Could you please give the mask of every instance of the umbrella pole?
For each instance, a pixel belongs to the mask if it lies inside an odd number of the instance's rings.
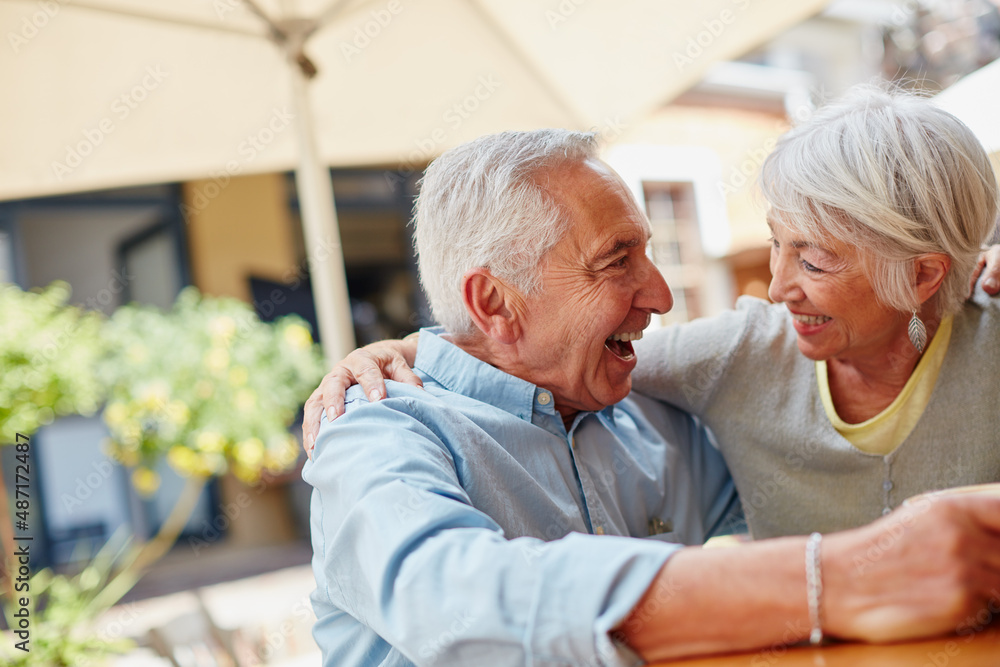
[[[294,61],[290,63],[292,82],[292,95],[299,145],[299,161],[296,171],[296,182],[318,326],[327,367],[345,356],[356,347],[339,230],[334,203],[334,196],[329,169],[319,160],[312,114],[308,93],[308,80],[299,66]]]

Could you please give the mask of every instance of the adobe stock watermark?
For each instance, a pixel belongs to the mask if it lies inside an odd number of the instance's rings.
[[[1000,612],[1000,590],[993,588],[990,592],[990,597],[984,605],[975,615],[968,616],[955,628],[955,634],[962,638],[962,643],[968,643],[974,640],[976,634],[982,631],[992,624]],[[952,640],[944,643],[940,650],[926,653],[927,661],[921,667],[947,667],[961,652],[958,640]]]
[[[104,117],[92,127],[86,127],[81,131],[82,139],[65,146],[65,156],[62,161],[52,161],[52,168],[55,175],[60,181],[83,163],[86,157],[92,154],[96,148],[102,144],[107,136],[115,131],[119,123],[124,121],[148,98],[150,93],[158,88],[170,74],[162,70],[160,66],[147,66],[141,81],[115,99],[110,106],[111,115]]]
[[[681,592],[685,589],[685,585],[665,571],[665,576],[658,576],[654,581],[652,586],[627,618],[624,626],[617,632],[621,633],[620,639],[624,639],[624,631],[634,634],[638,632],[647,625],[659,621],[666,605]]]
[[[920,0],[906,0],[900,4],[893,3],[891,14],[888,18],[879,22],[879,28],[886,29],[893,27],[902,27],[908,25],[913,19],[919,10],[923,8],[925,3]]]
[[[355,26],[351,42],[341,41],[339,47],[345,61],[349,63],[376,40],[390,24],[403,10],[403,6],[400,0],[390,0],[384,8],[371,10],[366,21],[361,25]]]
[[[60,497],[60,501],[67,513],[71,514],[84,505],[93,495],[114,473],[117,468],[111,460],[105,457],[101,462],[95,461],[91,463],[92,470],[83,475],[76,477],[73,493],[63,492]]]
[[[418,650],[419,657],[432,661],[447,653],[450,648],[465,635],[475,622],[475,617],[469,610],[462,610],[454,614],[449,625],[436,636],[422,644]]]
[[[603,466],[597,479],[595,485],[601,486],[614,495],[617,491],[617,481],[622,475],[630,470],[633,466],[633,462],[624,458],[621,454],[616,452],[614,456],[610,467]]]
[[[40,359],[41,356],[50,361],[55,359],[59,356],[66,345],[77,333],[75,323],[67,325],[57,333],[48,335],[41,348],[33,357],[27,381],[29,385],[33,382],[42,382],[39,369],[46,366]],[[112,302],[113,296],[123,291],[127,283],[136,277],[127,273],[124,268],[120,272],[112,271],[112,276],[107,285],[98,292],[96,296],[88,297],[85,301],[85,305],[89,308],[97,310],[100,305],[106,305]]]
[[[744,11],[751,5],[751,0],[732,0],[732,4],[737,10],[727,8],[721,10],[716,17],[702,21],[702,29],[688,39],[683,50],[673,52],[673,59],[678,71],[682,71],[693,63],[704,54],[706,48],[710,48],[714,43],[737,19],[737,11]]]
[[[605,117],[601,125],[592,126],[588,131],[592,132],[597,135],[598,142],[603,145],[614,142],[619,139],[630,125],[620,117],[620,114],[613,117]]]
[[[556,30],[571,17],[576,13],[579,7],[587,3],[590,0],[561,0],[557,6],[553,9],[549,9],[545,11],[545,17],[549,24],[550,28],[553,32]]]
[[[254,492],[253,496],[245,491],[241,491],[228,502],[220,503],[220,511],[210,519],[203,519],[199,527],[200,531],[196,534],[188,535],[187,542],[194,555],[198,556],[201,551],[220,538],[238,518],[242,512],[253,504],[254,496],[259,496],[268,488],[268,484],[261,478],[249,488]]]
[[[62,8],[69,0],[37,0],[35,4],[37,9],[30,14],[22,16],[18,31],[8,31],[7,36],[12,51],[16,54],[40,33],[60,12]]]
[[[191,223],[190,214],[203,211],[224,191],[234,177],[240,175],[246,166],[270,146],[274,140],[290,126],[295,116],[286,109],[274,107],[269,119],[256,131],[248,135],[236,148],[236,153],[241,159],[231,159],[226,162],[224,169],[212,174],[210,180],[196,188],[189,200],[180,205],[181,212],[187,224]]]
[[[291,643],[289,638],[295,637],[297,627],[310,627],[315,622],[315,618],[309,596],[296,600],[288,611],[285,619],[279,623],[277,627],[261,635],[256,647],[239,651],[240,664],[244,667],[255,667],[259,665],[274,664],[276,658],[285,658],[288,651],[287,645]]]
[[[782,635],[781,640],[759,651],[750,661],[750,667],[768,667],[775,664],[788,650],[789,646],[798,642],[809,635],[811,628],[801,619],[793,623],[789,621],[785,623],[785,629]]]
[[[114,301],[116,296],[122,293],[125,289],[136,277],[136,275],[128,273],[127,267],[123,265],[119,270],[112,270],[112,276],[105,287],[100,290],[93,296],[87,297],[84,301],[84,305],[89,309],[97,310],[111,306]]]
[[[135,636],[127,631],[146,611],[140,610],[135,602],[130,602],[117,605],[102,614],[94,637],[100,642],[115,642],[124,638],[129,638]],[[96,656],[80,655],[75,655],[73,659],[73,667],[101,667],[106,664],[105,660]]]
[[[440,148],[447,140],[451,133],[455,132],[470,118],[503,86],[503,82],[492,74],[478,76],[476,86],[466,95],[449,106],[441,115],[442,126],[437,126],[422,137],[414,139],[415,150],[397,160],[402,166],[399,170],[385,172],[385,178],[392,191],[438,153]]]
[[[241,14],[248,14],[246,3],[242,0],[212,0],[212,5],[217,17],[221,20],[226,19],[227,14],[235,11]]]
[[[724,197],[737,192],[751,182],[759,171],[767,157],[775,147],[779,136],[788,128],[785,120],[776,121],[774,129],[775,136],[767,138],[759,147],[749,150],[742,161],[731,168],[728,180],[717,182],[717,187],[720,193]],[[815,106],[811,102],[796,106],[794,110],[788,113],[788,120],[792,121],[793,125],[800,124],[808,120],[815,111]],[[822,100],[825,95],[825,90],[821,87],[815,94],[816,98]]]

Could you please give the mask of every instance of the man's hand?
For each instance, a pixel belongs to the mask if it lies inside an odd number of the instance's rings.
[[[373,343],[352,352],[335,366],[323,379],[304,405],[303,424],[303,446],[310,459],[321,424],[322,410],[326,410],[327,418],[331,421],[343,414],[346,390],[352,385],[360,384],[371,402],[381,400],[386,394],[384,379],[389,379],[422,388],[422,381],[410,370],[414,363],[419,333],[414,333],[401,340],[390,340]]]
[[[970,285],[970,295],[974,289],[976,283],[981,277],[983,289],[989,294],[996,296],[1000,291],[1000,244],[990,246],[981,253],[976,267],[973,273]]]

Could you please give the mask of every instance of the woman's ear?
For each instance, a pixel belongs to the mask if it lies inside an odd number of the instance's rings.
[[[931,298],[940,288],[951,266],[951,259],[948,255],[941,253],[928,253],[918,256],[915,260],[915,286],[918,298],[921,304]]]
[[[520,295],[502,280],[491,274],[484,266],[469,270],[463,277],[462,290],[465,307],[475,326],[486,336],[502,344],[512,344],[520,337],[522,321],[519,313],[523,310],[516,307],[516,302],[520,299]]]

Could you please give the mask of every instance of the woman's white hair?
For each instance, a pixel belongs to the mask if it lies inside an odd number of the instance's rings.
[[[914,258],[925,253],[943,253],[951,257],[951,267],[935,298],[936,315],[956,313],[961,307],[982,245],[992,237],[998,209],[998,188],[989,158],[972,131],[952,115],[934,106],[929,100],[901,91],[865,85],[853,88],[845,97],[817,111],[806,122],[783,135],[761,169],[761,186],[776,221],[813,242],[829,237],[858,248],[862,267],[881,303],[904,312],[920,309],[915,288]]]
[[[436,320],[452,333],[468,333],[474,328],[463,303],[462,278],[470,269],[482,267],[527,295],[537,290],[545,255],[562,237],[568,227],[565,212],[538,180],[541,171],[569,162],[595,157],[598,147],[596,134],[554,129],[488,135],[449,150],[433,161],[425,172],[415,207],[415,243],[419,259],[420,279]]]

